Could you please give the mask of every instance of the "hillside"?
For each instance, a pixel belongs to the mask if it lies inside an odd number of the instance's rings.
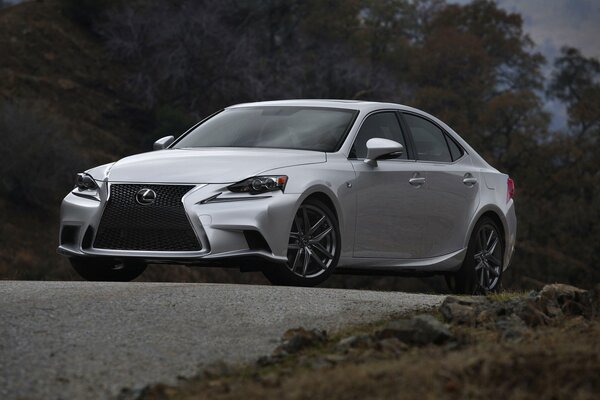
[[[135,105],[126,95],[125,80],[137,65],[122,65],[111,59],[100,39],[65,16],[58,1],[27,2],[0,11],[0,104],[16,104],[26,117],[30,108],[35,110],[33,117],[42,116],[42,122],[48,119],[58,129],[53,140],[60,140],[60,145],[68,148],[37,162],[41,174],[51,174],[50,165],[65,170],[64,186],[33,191],[44,195],[44,203],[31,206],[0,192],[0,279],[80,279],[71,269],[65,258],[56,254],[59,209],[62,198],[69,189],[74,175],[77,171],[117,159],[130,153],[145,151],[150,147],[153,132],[157,130],[154,115]],[[259,272],[242,274],[236,269],[151,266],[140,279],[147,281],[197,281],[251,283],[266,283]],[[419,281],[390,277],[384,279],[338,276],[331,280],[330,286],[380,288],[393,286],[416,290],[432,290],[431,285]],[[10,150],[9,156],[21,160],[29,170],[29,157],[41,157],[39,149],[28,152]],[[442,280],[436,278],[432,284],[439,289],[444,287]],[[76,153],[75,160],[62,157],[67,152]],[[42,142],[38,147],[49,146],[48,139],[37,138]],[[5,132],[0,131],[0,135],[20,135],[15,131]]]
[[[522,289],[543,286],[543,282],[566,282],[588,288],[598,281],[599,205],[598,151],[600,63],[572,47],[561,49],[553,67],[546,62],[524,28],[522,16],[487,0],[462,4],[403,0],[391,2],[209,2],[210,6],[198,7],[199,2],[162,0],[150,2],[40,0],[0,9],[0,161],[0,279],[60,279],[73,277],[62,258],[55,255],[58,208],[77,171],[130,154],[148,150],[156,137],[181,132],[201,117],[234,103],[285,98],[352,98],[403,103],[425,110],[447,122],[494,167],[511,175],[517,185],[518,240],[513,265],[502,278],[505,287]],[[152,267],[143,279],[253,281],[261,278],[230,271],[189,270]],[[394,289],[439,290],[444,283],[414,281],[415,285],[404,286],[405,279],[384,277],[336,278],[327,285]],[[549,96],[567,107],[570,124],[564,131],[553,131],[543,105]],[[547,67],[553,70],[550,78],[542,73]]]
[[[133,151],[136,135],[126,115],[142,113],[122,95],[120,89],[125,71],[124,67],[112,63],[105,53],[100,42],[62,15],[59,5],[55,2],[28,2],[0,10],[0,100],[3,105],[12,104],[24,112],[35,108],[35,115],[43,114],[42,122],[48,119],[61,131],[56,133],[68,145],[67,149],[81,155],[77,164],[86,167],[111,160]],[[8,199],[0,191],[0,213],[2,221],[0,229],[0,278],[68,277],[72,275],[63,262],[55,253],[58,211],[61,197],[70,187],[48,188],[39,195],[52,204],[35,213],[31,207],[24,207],[18,199]],[[16,158],[27,156],[26,149],[9,149]],[[9,135],[17,136],[23,133],[2,131],[2,141],[6,143]],[[48,139],[39,138],[43,146],[49,146]],[[48,159],[46,168],[52,168],[54,160]],[[8,119],[12,116],[5,112],[3,117]],[[49,174],[53,171],[40,171]]]
[[[24,164],[23,176],[12,177],[25,184],[31,175],[51,176],[54,168],[61,169],[63,185],[57,187],[51,184],[42,185],[43,190],[31,189],[39,199],[36,205],[25,204],[20,198],[11,198],[0,190],[0,279],[79,279],[78,275],[72,271],[65,258],[56,254],[60,202],[69,189],[75,172],[103,163],[113,161],[128,154],[145,151],[150,148],[155,125],[154,114],[136,106],[127,96],[125,86],[127,77],[135,65],[121,65],[110,58],[100,40],[65,16],[58,1],[28,2],[0,10],[0,105],[3,109],[0,118],[18,120],[10,125],[18,128],[0,132],[4,144],[9,136],[21,136],[18,127],[29,128],[27,117],[51,123],[51,138],[36,137],[36,147],[11,149],[5,151],[9,157]],[[241,274],[236,270],[210,269],[190,269],[186,267],[151,266],[140,280],[152,281],[158,280],[179,281],[266,282],[260,273]],[[57,152],[45,152],[53,140],[59,142]],[[19,118],[11,114],[16,108]],[[17,105],[9,109],[5,105]]]

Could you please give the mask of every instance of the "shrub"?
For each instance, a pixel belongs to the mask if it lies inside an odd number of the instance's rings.
[[[123,4],[123,0],[61,0],[62,9],[66,16],[78,23],[89,28],[108,10]]]
[[[43,209],[56,207],[56,202],[73,183],[73,173],[86,164],[85,157],[66,136],[67,127],[35,105],[23,103],[0,103],[0,136],[2,140],[0,151],[0,193],[15,204]]]

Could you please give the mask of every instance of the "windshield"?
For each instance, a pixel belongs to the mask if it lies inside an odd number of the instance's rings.
[[[344,138],[357,112],[353,110],[325,108],[295,107],[255,107],[227,109],[204,122],[178,141],[172,148],[215,147],[236,147],[281,148],[322,151],[327,152],[336,151]]]

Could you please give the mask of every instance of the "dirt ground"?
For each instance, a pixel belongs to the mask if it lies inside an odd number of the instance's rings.
[[[480,313],[476,320],[482,322],[482,315],[488,319],[486,323],[450,323],[446,326],[453,338],[442,343],[408,344],[382,332],[389,321],[354,328],[323,339],[318,332],[313,343],[292,354],[277,355],[260,360],[256,365],[244,366],[216,365],[194,379],[182,382],[176,387],[168,387],[160,384],[147,388],[141,393],[123,393],[123,398],[160,399],[382,399],[394,398],[437,399],[487,399],[491,398],[514,399],[596,399],[600,390],[600,319],[597,314],[581,313],[582,307],[570,315],[567,309],[573,302],[562,304],[543,305],[543,315],[552,315],[545,324],[531,323],[523,324],[521,319],[513,315],[490,317]],[[510,301],[504,298],[489,300],[495,304]],[[432,316],[441,321],[443,316],[434,312]],[[505,313],[506,309],[495,307],[501,310],[497,314]],[[351,347],[342,345],[352,341]]]

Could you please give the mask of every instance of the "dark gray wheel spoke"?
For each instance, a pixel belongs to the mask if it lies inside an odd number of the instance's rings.
[[[481,229],[478,236],[479,249],[483,251],[484,251],[486,247],[485,248],[486,240],[485,229]]]
[[[303,247],[302,249],[301,247],[296,253],[293,264],[292,265],[292,271],[295,271],[299,261],[301,257],[301,255],[304,251]]]
[[[490,248],[490,245],[495,236],[495,231],[493,230],[491,230],[487,239],[486,242],[485,248],[488,249]]]
[[[489,255],[487,258],[488,262],[493,266],[496,267],[500,267],[501,262],[500,261],[498,258],[493,255]]]
[[[501,258],[502,250],[502,241],[496,229],[492,226],[487,225],[481,227],[476,236],[476,248],[473,256],[476,262],[475,267],[476,276],[481,289],[485,292],[494,289],[499,282],[502,265]]]
[[[304,232],[303,231],[304,225],[302,221],[298,215],[295,216],[295,221],[296,227],[298,231],[298,235],[302,236]]]
[[[327,269],[327,266],[314,252],[310,251],[310,254],[313,259],[320,265],[323,270]]]
[[[336,233],[333,222],[323,210],[311,204],[306,205],[302,205],[295,215],[288,243],[288,261],[287,265],[290,271],[298,276],[306,278],[312,278],[321,274],[331,266],[334,260],[337,249]]]
[[[308,211],[306,207],[303,207],[302,210],[302,215],[304,222],[304,227],[303,232],[307,235],[311,228],[310,224],[310,220],[308,215]]]
[[[315,236],[311,239],[311,243],[317,243],[324,239],[332,230],[333,228],[330,226],[317,235]]]
[[[487,247],[487,250],[486,250],[488,254],[492,254],[494,251],[499,241],[499,240],[497,237],[491,244],[491,245]]]
[[[328,258],[326,259],[333,259],[334,257],[328,250],[319,243],[315,243],[311,246],[313,246],[313,249],[318,250],[322,254]]]
[[[308,270],[308,267],[310,263],[311,256],[311,252],[307,247],[304,252],[304,259],[302,275],[305,278]]]
[[[490,267],[489,270],[490,274],[495,278],[499,276],[499,273],[495,267]]]
[[[326,218],[325,216],[322,216],[310,229],[308,232],[309,236],[310,235],[314,234],[319,227],[325,222]]]

